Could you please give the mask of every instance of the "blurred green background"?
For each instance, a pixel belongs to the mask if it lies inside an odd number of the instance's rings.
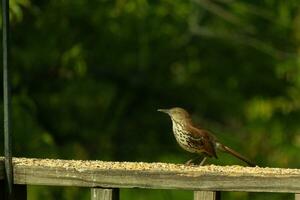
[[[172,135],[170,118],[157,112],[157,108],[183,107],[193,114],[193,119],[206,128],[214,132],[220,140],[253,160],[261,166],[292,168],[299,168],[300,132],[300,9],[298,0],[254,0],[248,1],[226,0],[151,0],[113,0],[11,0],[11,63],[13,138],[14,155],[20,157],[55,158],[68,159],[92,159],[103,160],[183,163],[193,156],[180,149]],[[89,190],[85,188],[73,188],[29,186],[29,199],[89,199]],[[174,199],[192,199],[192,191],[125,189],[121,191],[121,199],[159,200]],[[293,194],[283,194],[227,192],[223,194],[224,199],[293,199]],[[220,153],[219,160],[208,160],[213,164],[230,165],[243,163],[227,155]]]

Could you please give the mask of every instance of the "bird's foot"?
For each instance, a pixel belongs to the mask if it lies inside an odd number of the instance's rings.
[[[204,157],[200,163],[199,166],[203,166],[204,165],[206,160],[207,160],[207,157]]]
[[[185,164],[186,165],[191,166],[196,164],[193,162],[198,161],[200,161],[198,160],[202,157],[196,157],[196,158],[188,160]],[[204,157],[201,161],[199,165],[196,166],[204,166],[207,159],[207,157]]]
[[[189,160],[184,164],[189,166],[194,165],[193,161],[196,159],[191,159]]]

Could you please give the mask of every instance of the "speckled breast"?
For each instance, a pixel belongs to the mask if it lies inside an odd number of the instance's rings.
[[[192,153],[199,153],[203,152],[203,151],[201,147],[201,141],[195,141],[192,137],[188,136],[190,135],[184,128],[182,124],[178,123],[175,121],[173,121],[173,132],[176,139],[179,145],[185,150]]]

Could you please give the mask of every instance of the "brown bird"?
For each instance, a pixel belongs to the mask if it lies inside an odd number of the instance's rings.
[[[158,111],[163,112],[167,114],[171,117],[174,135],[179,145],[185,150],[192,153],[200,154],[204,154],[204,157],[200,164],[202,166],[208,157],[213,157],[217,158],[216,150],[220,150],[224,152],[228,153],[245,162],[250,166],[257,166],[248,159],[232,149],[220,143],[214,135],[208,131],[198,127],[193,123],[191,118],[188,112],[182,108],[176,107],[169,109],[158,109]],[[189,165],[193,160],[193,159],[187,162]]]

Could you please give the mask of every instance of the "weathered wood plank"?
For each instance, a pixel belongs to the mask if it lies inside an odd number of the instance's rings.
[[[112,188],[146,188],[169,189],[205,190],[212,191],[234,191],[257,192],[281,192],[300,193],[300,169],[261,168],[257,167],[253,168],[237,166],[188,166],[176,164],[156,163],[118,162],[89,161],[67,160],[35,159],[13,158],[14,172],[14,179],[16,184],[69,186],[95,187]],[[0,158],[0,168],[2,163]],[[0,179],[1,177],[1,169],[0,171]]]
[[[91,200],[119,200],[119,189],[115,188],[117,189],[112,189],[96,188],[91,188]]]
[[[299,194],[295,194],[295,200],[300,200],[300,192]]]
[[[217,192],[211,191],[194,191],[194,200],[220,200],[218,199],[217,198]]]

